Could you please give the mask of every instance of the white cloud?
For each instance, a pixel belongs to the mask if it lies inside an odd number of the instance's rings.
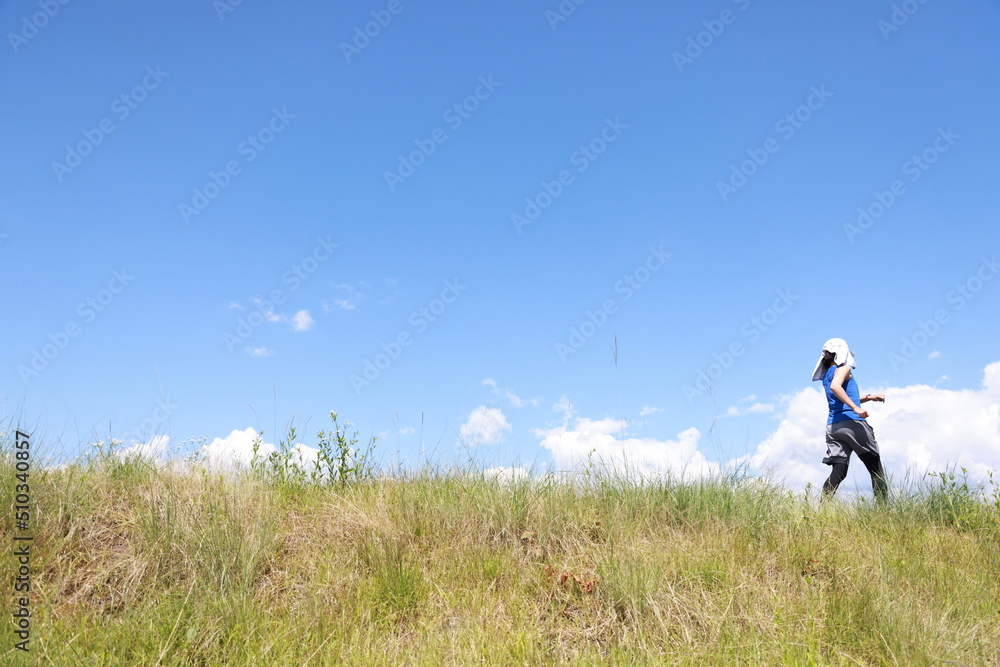
[[[765,414],[775,412],[775,405],[768,403],[760,403],[758,402],[746,407],[738,406],[730,406],[722,417],[736,417],[751,414]]]
[[[272,323],[284,322],[289,324],[295,332],[309,331],[315,325],[315,321],[308,310],[303,309],[298,311],[292,316],[282,314],[272,313],[266,315],[266,321]]]
[[[230,309],[234,309],[243,310],[246,308],[238,302],[232,301],[228,304],[227,308]]]
[[[460,439],[469,446],[490,445],[498,444],[505,432],[511,431],[512,427],[501,410],[483,405],[476,408],[471,412],[466,423],[460,427]]]
[[[556,412],[562,412],[567,420],[574,414],[571,401],[564,393],[557,402],[552,405],[552,410]]]
[[[118,454],[121,458],[137,457],[153,461],[162,461],[166,459],[168,453],[170,438],[165,435],[153,435],[146,443],[133,443],[132,445],[121,450]]]
[[[265,302],[264,298],[259,296],[254,296],[249,300],[258,306],[266,322],[271,323],[279,323],[283,322],[287,323],[296,331],[308,331],[314,326],[315,321],[308,310],[300,310],[291,316],[275,312],[269,302]],[[244,309],[243,306],[235,302],[230,302],[229,309]],[[261,308],[262,304],[266,304],[265,307]]]
[[[820,485],[825,477],[821,474],[829,469],[820,462],[825,454],[825,425],[828,408],[824,394],[813,386],[809,386],[796,394],[782,398],[783,413],[782,420],[777,429],[761,442],[754,453],[743,459],[760,473],[767,473],[776,478],[783,478],[799,489],[808,482]]]
[[[555,466],[562,471],[581,469],[590,463],[618,473],[645,478],[667,475],[688,479],[714,474],[721,471],[719,464],[710,461],[697,449],[701,433],[695,428],[690,428],[678,434],[677,439],[661,441],[653,438],[615,438],[622,430],[621,420],[610,418],[595,420],[578,417],[572,427],[567,424],[553,429],[536,429],[535,433],[541,440],[541,446],[550,451]]]
[[[252,357],[267,357],[272,356],[274,352],[265,347],[246,347],[245,349],[248,354]]]
[[[927,358],[930,359],[937,359],[942,357],[942,353],[938,350],[934,350],[929,353],[929,354]]]
[[[334,286],[338,293],[338,296],[324,300],[323,305],[324,309],[328,312],[335,309],[346,310],[356,310],[357,306],[363,301],[367,299],[367,295],[361,292],[360,288],[349,284],[339,284]],[[360,286],[368,287],[367,283],[361,281]]]
[[[254,429],[249,427],[242,431],[238,430],[232,431],[229,436],[222,438],[217,437],[211,442],[203,446],[199,451],[199,455],[209,468],[216,468],[229,469],[244,466],[249,466],[253,458],[253,444],[258,435]],[[262,442],[258,450],[258,454],[264,457],[277,449],[273,444]]]
[[[955,468],[965,467],[973,480],[980,480],[991,470],[1000,469],[1000,361],[986,367],[981,390],[950,390],[924,385],[895,388],[865,388],[866,392],[886,394],[886,402],[864,404],[870,411],[869,422],[875,431],[884,466],[892,479],[901,482],[907,477],[920,479],[928,472],[940,472]],[[746,461],[760,471],[771,470],[776,478],[800,489],[806,484],[821,485],[830,469],[821,463],[825,450],[825,416],[827,407],[824,395],[812,386],[783,399],[784,414],[778,428],[763,441]],[[856,460],[851,467],[863,488],[871,483],[863,466]]]
[[[527,402],[509,390],[504,390],[504,396],[510,403],[513,407],[518,408],[522,408]]]
[[[300,310],[290,319],[293,329],[296,331],[308,331],[314,326],[315,322],[308,310]]]
[[[258,433],[249,427],[241,431],[236,429],[224,438],[216,438],[210,443],[202,447],[198,453],[209,469],[232,470],[239,468],[247,468],[253,460],[254,441],[258,438]],[[298,443],[293,446],[294,453],[292,461],[309,469],[318,457],[318,449]],[[258,456],[264,458],[278,449],[273,443],[261,442],[258,448]]]
[[[681,432],[672,441],[622,435],[620,420],[610,418],[593,420],[576,416],[565,396],[552,408],[564,412],[564,426],[534,431],[560,470],[579,469],[591,460],[617,471],[647,477],[668,473],[688,477],[719,473],[743,466],[795,489],[821,486],[831,470],[821,462],[826,453],[825,432],[828,407],[822,390],[813,385],[781,398],[778,407],[769,403],[754,403],[748,407],[733,406],[739,414],[777,411],[781,423],[748,454],[719,463],[708,460],[699,449],[700,433],[694,427]],[[866,403],[887,474],[895,484],[910,484],[930,473],[966,468],[972,482],[982,481],[990,470],[1000,470],[1000,361],[986,367],[980,389],[952,390],[926,385],[899,387],[863,387],[865,392],[886,394],[886,403]],[[854,459],[844,490],[860,487],[861,492],[870,493],[870,479],[861,461]]]
[[[415,428],[411,426],[407,426],[399,430],[399,435],[411,435],[417,432]]]
[[[522,467],[512,467],[498,466],[483,470],[484,477],[493,478],[502,484],[509,484],[529,478],[529,471]]]
[[[996,396],[1000,396],[1000,362],[996,362],[987,366],[984,370],[983,386],[986,391],[992,395]]]
[[[512,407],[517,408],[521,408],[527,405],[537,406],[541,403],[540,399],[536,398],[528,400],[523,399],[509,389],[504,388],[500,388],[494,378],[489,377],[482,380],[481,385],[491,387],[493,395],[500,397],[501,396],[509,402]]]
[[[663,408],[659,408],[647,406],[644,406],[640,412],[640,417],[647,416],[658,413],[665,411]]]

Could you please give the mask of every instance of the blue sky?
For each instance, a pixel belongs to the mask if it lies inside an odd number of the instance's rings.
[[[339,5],[309,1],[282,4],[201,0],[160,6],[0,2],[4,90],[0,120],[0,260],[5,269],[0,390],[5,414],[44,433],[51,448],[69,457],[95,439],[226,438],[235,430],[264,429],[269,440],[293,419],[309,443],[332,409],[381,440],[387,458],[413,461],[423,447],[442,459],[508,466],[568,465],[548,440],[589,430],[629,451],[687,451],[681,434],[696,428],[695,454],[712,463],[757,453],[788,425],[824,339],[845,337],[857,354],[862,387],[945,391],[926,400],[976,394],[988,416],[979,444],[946,441],[947,427],[914,402],[906,411],[936,433],[927,443],[957,456],[968,445],[977,464],[1000,465],[1000,444],[993,441],[989,365],[1000,360],[997,344],[997,174],[1000,61],[1000,2],[847,2],[818,6],[738,0],[667,6],[543,2],[528,7],[475,3],[456,7],[400,0]],[[817,460],[824,454],[812,431],[786,446]],[[698,374],[714,374],[709,394]],[[917,445],[895,440],[899,453]]]

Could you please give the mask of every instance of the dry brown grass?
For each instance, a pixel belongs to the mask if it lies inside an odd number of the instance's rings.
[[[431,473],[344,486],[274,485],[246,476],[222,477],[194,469],[107,461],[46,472],[35,480],[37,564],[32,654],[25,656],[7,649],[4,660],[30,664],[532,664],[557,662],[679,664],[1000,664],[1000,531],[996,504],[987,497],[961,506],[918,494],[887,509],[840,503],[820,505],[762,485],[720,482],[631,485],[611,479],[501,483],[478,475]],[[9,515],[0,525],[10,534]]]

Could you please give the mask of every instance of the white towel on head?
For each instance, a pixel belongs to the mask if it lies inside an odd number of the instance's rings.
[[[856,368],[856,363],[847,343],[844,339],[836,338],[827,340],[823,347],[823,352],[830,352],[834,354],[834,365],[839,366],[846,364],[852,368]],[[812,381],[818,381],[823,379],[824,371],[823,364],[824,356],[822,353],[813,372]]]

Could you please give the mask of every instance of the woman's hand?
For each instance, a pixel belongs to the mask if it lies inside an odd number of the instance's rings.
[[[855,410],[856,414],[863,419],[867,419],[869,415],[868,411],[864,409],[859,408]]]
[[[873,394],[869,394],[864,397],[861,400],[862,403],[866,402],[866,401],[885,402],[885,395],[883,394],[871,395]]]

